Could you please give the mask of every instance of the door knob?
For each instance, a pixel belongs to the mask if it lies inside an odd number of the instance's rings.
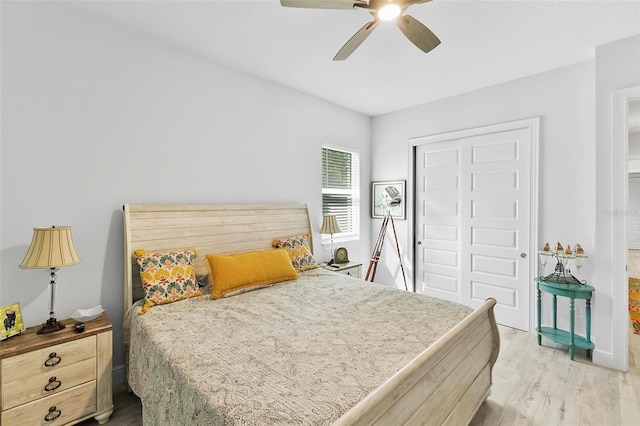
[[[420,245],[423,243],[420,241],[418,241],[417,244]]]
[[[527,256],[527,254],[523,252],[523,253],[520,254],[521,259],[522,258],[526,258]]]

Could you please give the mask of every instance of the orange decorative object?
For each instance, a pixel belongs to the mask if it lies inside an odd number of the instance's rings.
[[[563,246],[558,242],[555,248],[555,251],[558,252],[563,252],[564,250]]]
[[[542,251],[548,252],[549,250],[550,252],[550,247],[548,242],[542,247]]]
[[[564,251],[565,254],[570,255],[572,254],[572,249],[571,251],[570,245],[567,245],[567,246]]]

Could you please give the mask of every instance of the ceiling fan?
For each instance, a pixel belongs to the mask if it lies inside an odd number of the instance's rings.
[[[281,0],[281,5],[285,7],[328,9],[351,9],[358,8],[368,10],[374,18],[373,21],[369,22],[356,32],[338,52],[333,59],[334,61],[345,60],[372,32],[381,20],[395,20],[399,28],[410,41],[425,53],[430,51],[440,44],[440,40],[424,25],[410,15],[404,15],[405,10],[413,4],[424,3],[431,0],[371,0],[367,1],[359,0]]]

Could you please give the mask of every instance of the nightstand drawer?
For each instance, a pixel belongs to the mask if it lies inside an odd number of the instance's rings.
[[[84,384],[48,397],[39,399],[33,402],[25,404],[15,408],[3,411],[0,418],[0,424],[7,425],[43,425],[47,424],[56,425],[62,425],[89,415],[96,412],[96,382],[92,381]],[[58,416],[55,420],[45,421],[46,416],[51,419],[52,418]]]
[[[325,263],[321,264],[322,267],[327,270],[345,275],[351,276],[355,278],[361,278],[361,270],[362,264],[354,262],[350,262],[346,263],[329,265]]]
[[[2,406],[3,410],[50,395],[56,394],[79,384],[94,380],[96,376],[96,348],[95,335],[90,337],[15,356],[2,360]],[[45,367],[45,363],[52,365]]]
[[[346,275],[352,276],[356,278],[360,278],[360,268],[358,267],[354,268],[353,268],[346,270],[337,271],[335,272],[340,273]]]
[[[96,363],[95,358],[91,358],[72,364],[68,364],[53,371],[40,373],[30,377],[25,378],[19,381],[11,382],[5,381],[3,376],[2,391],[2,404],[4,410],[44,397],[60,393],[65,390],[86,382],[95,380],[96,373],[95,368]]]
[[[360,278],[361,276],[361,265],[359,264],[348,264],[348,266],[339,269],[335,271],[335,272],[351,276],[356,278]]]
[[[3,384],[18,381],[43,373],[51,373],[65,366],[73,364],[89,359],[95,359],[96,355],[96,336],[89,336],[89,337],[56,345],[11,357],[2,360],[2,367],[1,371]],[[46,363],[52,366],[46,366],[45,363]]]

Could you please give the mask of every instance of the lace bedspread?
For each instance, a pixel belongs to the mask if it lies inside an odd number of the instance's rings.
[[[129,385],[143,401],[143,421],[145,425],[325,425],[333,422],[470,313],[471,309],[458,304],[389,288],[320,269],[300,273],[297,280],[217,300],[204,296],[152,308],[144,315],[136,315],[136,304],[125,322],[129,328]]]

